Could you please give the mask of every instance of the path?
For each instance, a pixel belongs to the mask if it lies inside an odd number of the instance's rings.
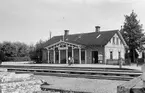
[[[92,79],[78,78],[69,78],[63,77],[47,76],[36,76],[36,78],[42,79],[46,81],[50,84],[48,87],[49,88],[58,89],[67,90],[80,91],[84,92],[99,93],[117,93],[117,86],[122,84],[126,82],[127,81],[123,81],[109,80]]]

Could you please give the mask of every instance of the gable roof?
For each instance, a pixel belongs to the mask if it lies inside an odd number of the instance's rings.
[[[95,32],[87,33],[75,34],[71,34],[64,37],[64,41],[77,44],[87,46],[93,45],[102,46],[106,45],[110,40],[117,32],[117,35],[119,31],[117,30],[113,30],[109,31],[105,31]],[[61,40],[63,40],[63,35],[59,36],[55,36],[53,37],[44,44],[44,48],[45,47],[58,42]]]

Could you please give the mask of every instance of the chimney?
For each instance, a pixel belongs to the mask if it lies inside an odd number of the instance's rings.
[[[64,30],[64,36],[70,35],[69,34],[69,30]]]
[[[95,32],[100,32],[100,26],[95,26]]]

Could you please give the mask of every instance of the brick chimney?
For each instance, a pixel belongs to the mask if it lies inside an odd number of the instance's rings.
[[[100,26],[95,26],[95,32],[100,32]]]
[[[69,34],[69,30],[64,30],[64,36],[70,35]]]

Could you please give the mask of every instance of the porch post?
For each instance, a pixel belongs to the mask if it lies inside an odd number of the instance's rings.
[[[55,49],[53,49],[53,59],[55,65]]]
[[[60,54],[60,49],[59,52],[59,65],[60,63],[60,57],[61,59]]]
[[[49,62],[49,49],[48,51],[48,64]]]
[[[68,64],[68,49],[66,49],[66,64]]]
[[[79,48],[79,64],[81,64],[81,48]]]
[[[85,50],[85,64],[87,64],[87,50]]]
[[[74,50],[72,46],[72,53],[73,63],[74,65]]]

